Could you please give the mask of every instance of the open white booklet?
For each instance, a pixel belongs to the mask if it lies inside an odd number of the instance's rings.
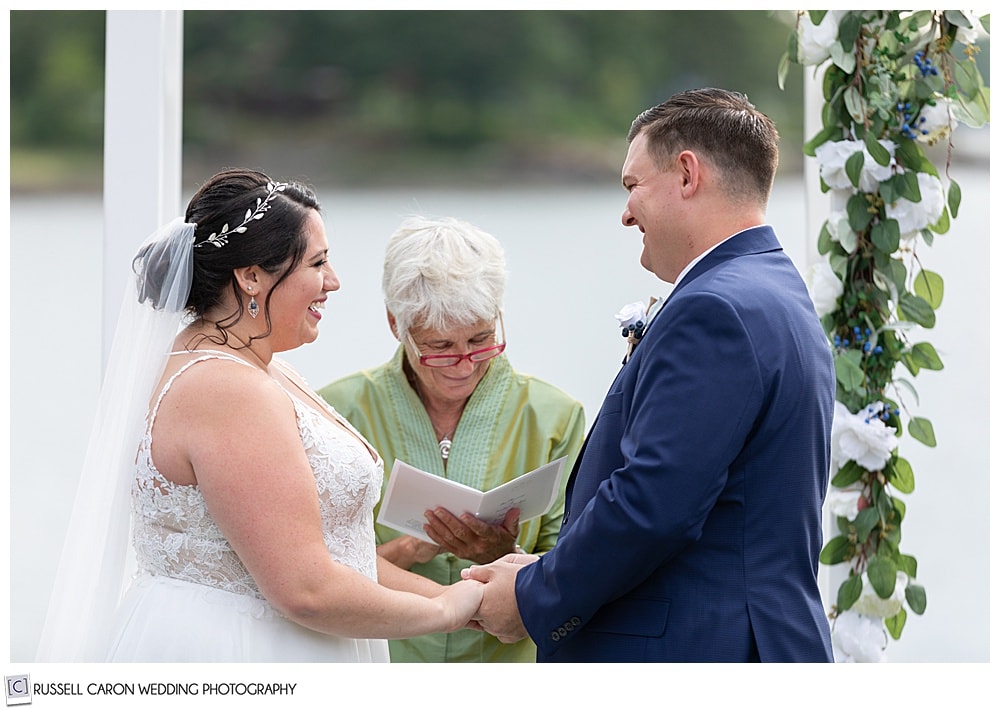
[[[422,528],[426,521],[425,511],[442,506],[457,517],[468,511],[481,520],[493,524],[501,522],[509,509],[516,507],[520,509],[521,522],[546,514],[558,497],[562,471],[566,457],[564,456],[486,492],[425,472],[397,459],[393,465],[382,502],[377,523],[432,543]]]

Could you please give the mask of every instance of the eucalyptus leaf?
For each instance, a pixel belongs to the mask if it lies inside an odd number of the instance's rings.
[[[893,382],[898,386],[906,390],[914,399],[914,404],[919,404],[919,395],[914,385],[910,381],[903,378],[898,378]]]
[[[837,380],[846,391],[850,392],[860,388],[864,381],[864,373],[859,366],[852,362],[844,353],[836,357],[834,361],[836,376]]]
[[[961,91],[969,96],[973,96],[978,92],[981,85],[981,79],[980,74],[974,61],[968,60],[957,61],[953,65],[953,71],[954,77]]]
[[[911,466],[907,460],[900,457],[898,457],[888,463],[883,470],[889,483],[898,491],[905,494],[912,493],[915,489],[915,483],[914,474]]]
[[[904,501],[897,497],[893,497],[892,502],[895,515],[892,522],[898,526],[905,518],[906,510],[906,505]],[[901,557],[896,560],[899,561]]]
[[[850,459],[844,466],[840,468],[831,480],[829,485],[840,488],[845,488],[859,480],[866,470],[854,461]]]
[[[899,310],[905,320],[913,322],[926,328],[933,328],[936,321],[936,317],[933,309],[927,301],[918,295],[905,292],[901,294],[899,301]]]
[[[847,260],[846,256],[834,253],[829,258],[831,267],[841,280],[844,278],[847,265]]]
[[[944,290],[944,282],[942,277],[937,273],[924,269],[915,276],[913,286],[913,290],[916,295],[924,299],[932,308],[936,310],[940,307],[943,300]]]
[[[974,97],[967,97],[959,96],[952,105],[952,112],[955,119],[964,124],[974,128],[979,128],[989,122],[989,88],[982,88]]]
[[[845,93],[845,106],[852,119],[859,124],[863,124],[866,116],[866,107],[865,102],[857,88],[851,85]],[[853,53],[848,55],[851,59],[851,65],[854,61]],[[846,71],[850,71],[843,67]]]
[[[936,447],[936,439],[932,424],[928,419],[921,417],[912,417],[909,422],[907,429],[909,433],[913,438],[930,447]]]
[[[821,145],[831,141],[836,141],[841,139],[842,133],[841,129],[835,126],[830,126],[822,130],[811,139],[804,144],[803,149],[804,154],[811,157],[815,157],[815,149]]]
[[[914,345],[911,349],[910,353],[915,359],[922,369],[935,370],[942,370],[944,366],[933,345],[927,342],[921,342]]]
[[[926,611],[926,593],[924,587],[910,582],[905,589],[905,597],[908,605],[916,614],[921,615]]]
[[[838,36],[839,44],[845,52],[852,51],[862,26],[862,18],[856,13],[847,13],[841,18],[838,29]]]
[[[914,30],[918,29],[927,25],[931,22],[933,11],[925,10],[921,10],[919,11],[915,11],[909,18],[909,26]]]
[[[829,227],[829,222],[826,222],[821,230],[817,243],[817,248],[820,255],[828,255],[834,248],[835,241],[832,237]]]
[[[961,189],[958,182],[953,179],[950,182],[947,199],[949,210],[953,219],[957,218],[960,204],[961,202]]]
[[[913,140],[904,139],[898,141],[896,145],[895,156],[898,162],[905,167],[911,170],[920,171],[926,160],[925,156],[917,144]]]
[[[837,608],[842,611],[847,611],[855,604],[860,597],[863,587],[863,578],[859,575],[851,575],[840,585],[837,595]]]
[[[931,231],[940,234],[944,234],[948,232],[950,228],[950,217],[948,209],[943,209],[937,221],[930,225],[929,230],[923,230],[926,231]]]
[[[871,507],[867,507],[859,511],[853,522],[857,533],[857,540],[862,541],[867,540],[871,533],[875,528],[879,522],[880,518],[876,509]]]
[[[859,186],[860,176],[864,167],[865,159],[864,152],[858,150],[848,158],[845,164],[845,171],[852,185],[856,188]]]
[[[789,51],[786,51],[782,56],[779,62],[777,73],[778,86],[780,90],[784,90],[785,79],[786,79],[792,60],[791,60]],[[790,51],[795,52],[796,48]],[[796,42],[793,46],[797,46]],[[791,41],[790,44],[794,44]]]
[[[856,59],[853,52],[845,50],[838,44],[834,44],[830,46],[830,55],[834,65],[846,74],[853,74],[856,64]]]
[[[856,232],[863,232],[871,221],[873,216],[869,211],[869,205],[868,201],[862,193],[854,193],[848,200],[847,208],[849,225],[852,230]]]
[[[886,204],[890,204],[894,203],[900,198],[900,194],[896,186],[895,176],[893,176],[888,179],[881,182],[878,189],[881,197]]]
[[[867,572],[867,576],[874,590],[879,597],[883,599],[888,599],[893,593],[895,589],[897,566],[893,560],[886,556],[879,555],[869,561]]]
[[[813,25],[819,26],[828,11],[826,10],[809,10],[807,14],[808,14],[810,20]]]
[[[840,243],[846,254],[853,254],[857,248],[858,238],[858,234],[852,229],[848,220],[840,219],[837,224],[837,241]]]
[[[893,617],[884,619],[884,621],[886,628],[894,640],[899,640],[907,618],[907,614],[905,609],[901,609],[900,612]]]
[[[899,562],[898,560],[899,569],[905,573],[911,579],[917,577],[917,559],[909,555],[900,555]]]
[[[846,536],[842,535],[833,538],[825,544],[820,554],[820,560],[823,564],[832,565],[847,561],[853,556],[855,547]]]
[[[944,15],[945,19],[951,24],[968,29],[971,29],[973,26],[972,22],[959,10],[945,10]]]
[[[873,224],[870,232],[872,244],[883,253],[890,254],[894,253],[899,249],[900,235],[897,219],[887,219]]]
[[[900,196],[912,202],[920,202],[922,199],[916,173],[912,171],[907,171],[894,176],[894,182]]]
[[[864,141],[867,151],[878,164],[884,167],[889,165],[891,160],[891,154],[878,140],[876,135],[872,132],[867,132],[864,137]]]

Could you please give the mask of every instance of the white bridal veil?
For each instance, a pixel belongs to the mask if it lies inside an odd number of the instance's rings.
[[[130,541],[130,491],[138,446],[143,435],[152,390],[161,375],[182,320],[192,281],[194,225],[177,218],[151,235],[140,248],[128,280],[74,504],[36,656],[36,661],[103,661],[108,647],[114,614],[134,570]]]

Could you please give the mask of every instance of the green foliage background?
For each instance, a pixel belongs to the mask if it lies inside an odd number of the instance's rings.
[[[189,11],[184,12],[184,171],[202,178],[222,164],[256,162],[283,176],[307,175],[315,182],[351,185],[434,180],[447,183],[614,179],[620,166],[624,135],[633,116],[681,89],[712,84],[741,90],[776,121],[783,136],[783,169],[801,169],[802,119],[802,74],[789,76],[784,92],[777,87],[775,66],[784,49],[793,13],[764,11]],[[11,179],[13,189],[62,183],[100,186],[100,151],[102,146],[105,12],[99,11],[11,11],[10,16],[11,62]]]

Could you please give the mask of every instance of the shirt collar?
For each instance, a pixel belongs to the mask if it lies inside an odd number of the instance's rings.
[[[687,274],[692,270],[695,265],[720,246],[738,235],[758,227],[750,227],[732,235],[712,246],[693,259],[680,273],[674,283],[674,289],[678,285]]]

